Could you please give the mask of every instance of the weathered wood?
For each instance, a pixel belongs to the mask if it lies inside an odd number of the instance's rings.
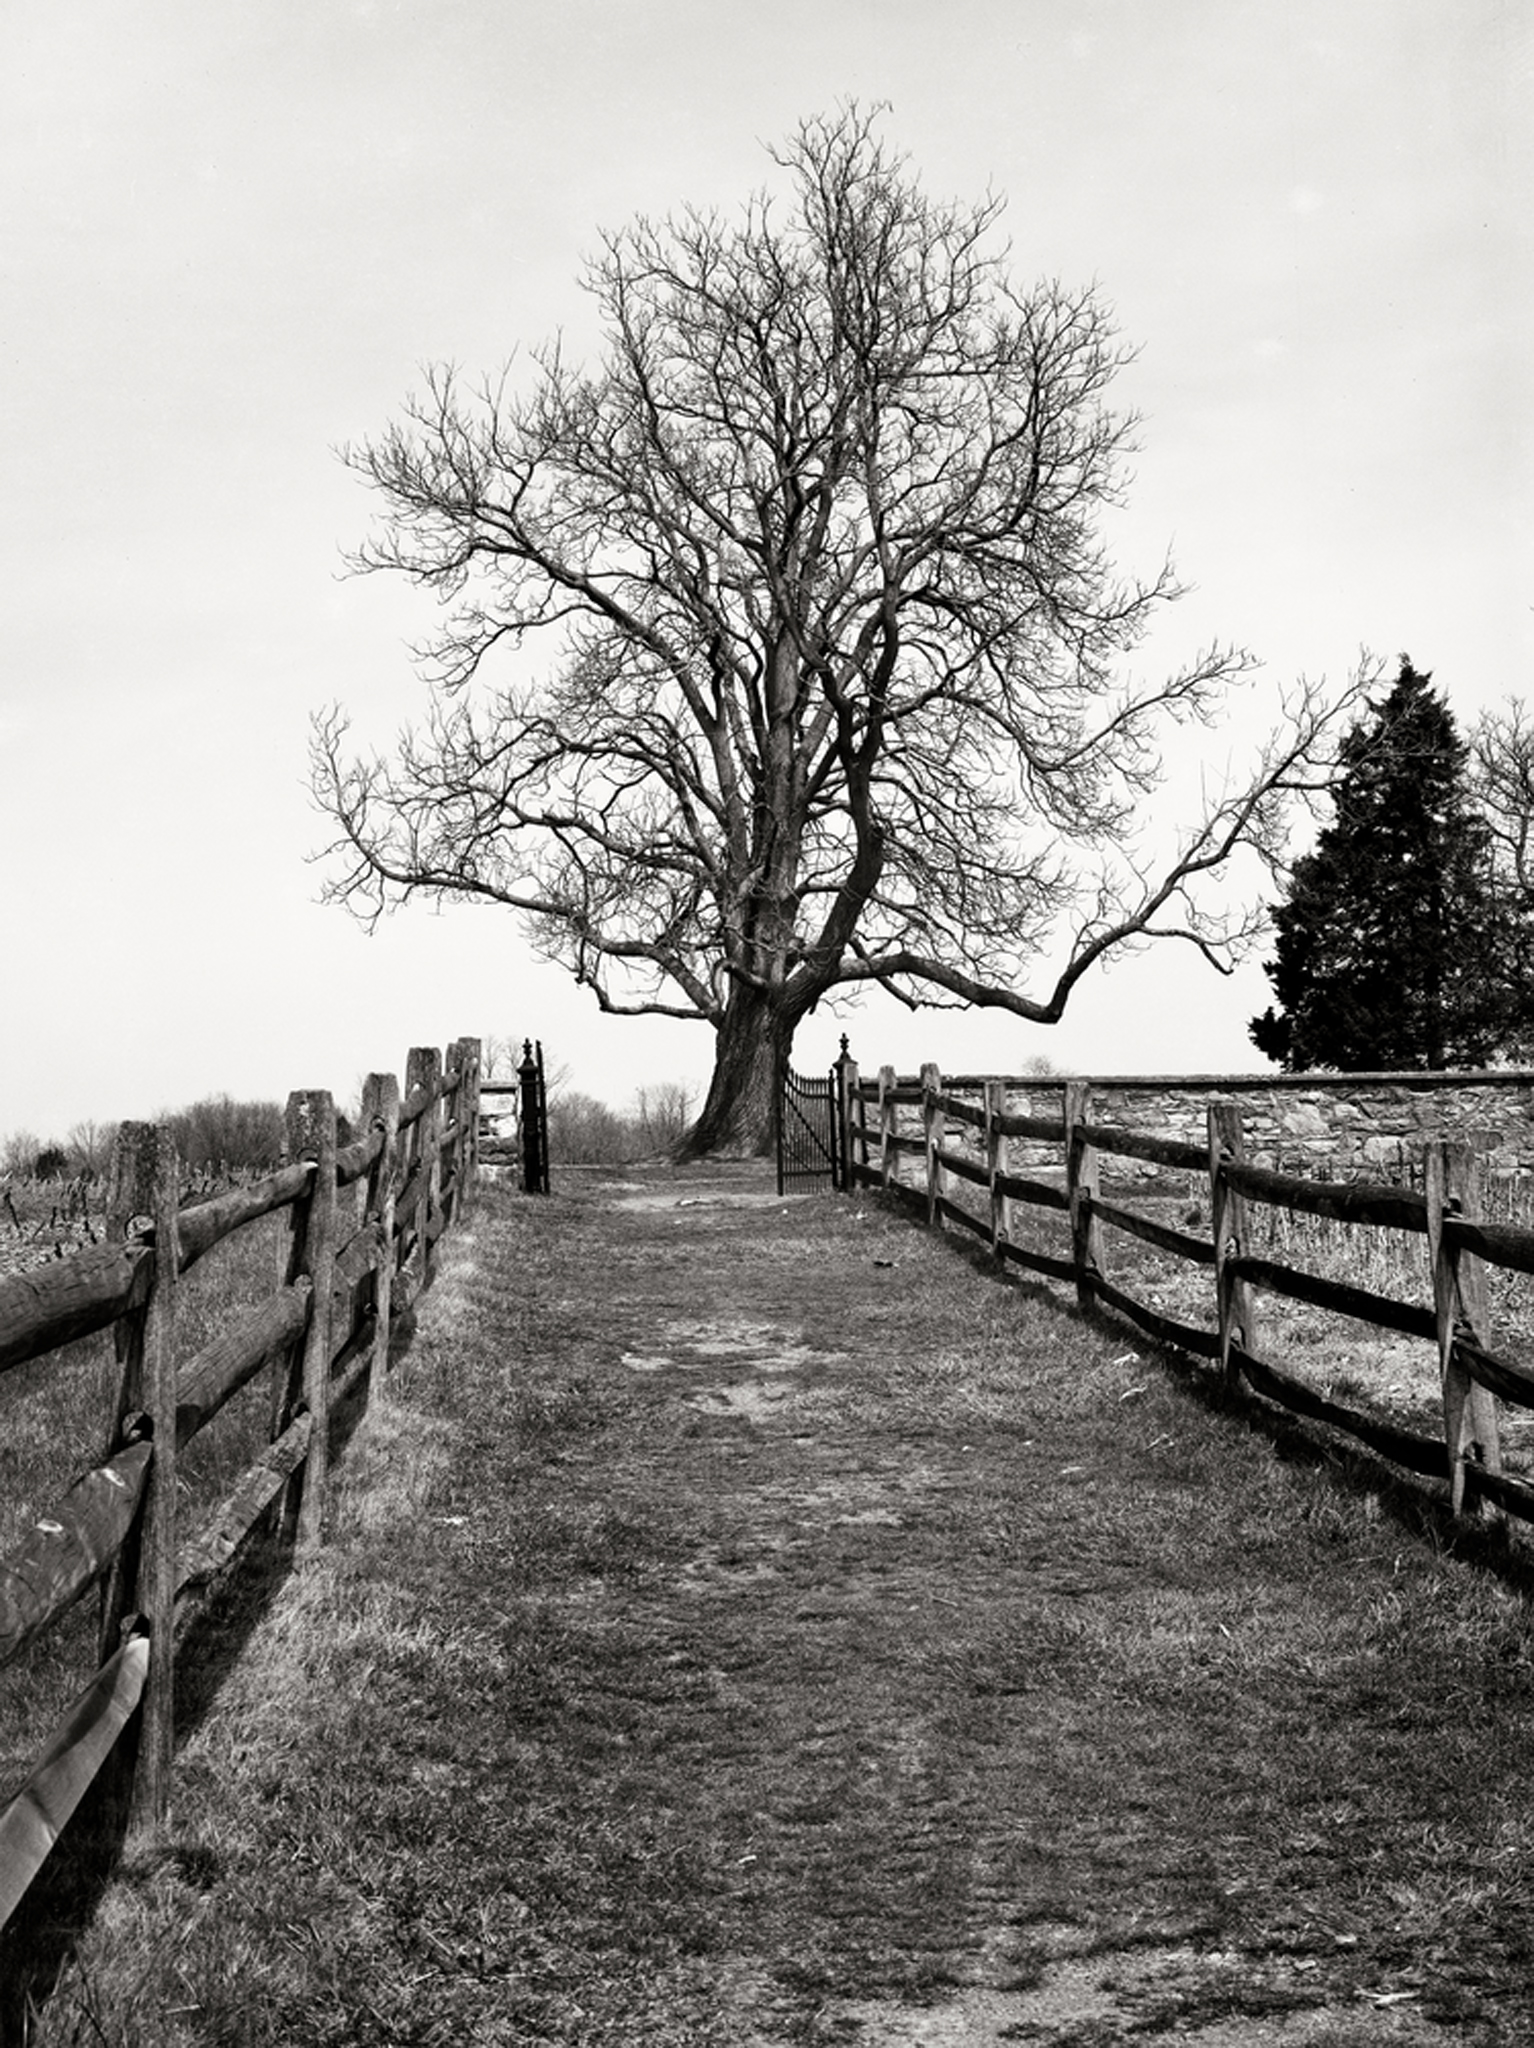
[[[338,1188],[353,1184],[367,1174],[376,1162],[382,1141],[382,1132],[374,1127],[365,1131],[348,1146],[338,1149],[336,1157],[336,1175]]]
[[[1376,1225],[1417,1232],[1427,1231],[1426,1204],[1423,1195],[1391,1184],[1315,1182],[1236,1161],[1229,1166],[1227,1180],[1233,1192],[1267,1204],[1350,1223]]]
[[[413,1091],[426,1090],[431,1097],[429,1107],[413,1126],[412,1179],[418,1182],[420,1190],[414,1199],[413,1233],[414,1253],[420,1263],[420,1284],[429,1286],[434,1270],[431,1224],[433,1215],[440,1207],[439,1165],[441,1076],[442,1060],[440,1050],[434,1047],[413,1047],[407,1056],[406,1087]]]
[[[1239,1179],[1244,1143],[1241,1113],[1235,1102],[1212,1102],[1207,1109],[1207,1152],[1221,1365],[1228,1380],[1234,1377],[1233,1350],[1254,1352],[1257,1339],[1255,1298],[1249,1284],[1240,1275],[1237,1264],[1245,1252],[1247,1227],[1246,1206]]]
[[[463,1037],[456,1041],[453,1050],[458,1076],[455,1087],[452,1120],[455,1136],[450,1164],[453,1196],[448,1219],[450,1224],[458,1219],[465,1205],[472,1197],[477,1161],[479,1118],[479,1072],[481,1048],[478,1038]]]
[[[943,1192],[944,1182],[938,1162],[938,1144],[940,1116],[936,1106],[941,1093],[941,1073],[936,1063],[925,1063],[921,1069],[924,1170],[924,1183],[929,1227],[935,1225],[938,1219],[938,1205]]]
[[[888,1066],[880,1068],[878,1079],[878,1111],[880,1152],[879,1171],[881,1185],[887,1189],[898,1175],[895,1153],[897,1110],[893,1099],[894,1069]]]
[[[945,1120],[979,1129],[985,1128],[986,1114],[983,1106],[951,1095],[940,1093],[935,1100],[934,1106]]]
[[[1043,1118],[1009,1112],[997,1118],[997,1126],[1005,1136],[1064,1146],[1066,1126],[1060,1118]]]
[[[1156,1310],[1099,1276],[1094,1287],[1097,1304],[1110,1306],[1133,1322],[1159,1342],[1198,1356],[1218,1358],[1221,1349],[1219,1333],[1185,1324]]]
[[[178,1623],[183,1617],[188,1598],[204,1590],[231,1562],[260,1519],[306,1461],[313,1435],[313,1417],[307,1411],[298,1415],[237,1482],[233,1490],[211,1514],[198,1536],[180,1555],[177,1576]]]
[[[1440,1441],[1385,1423],[1331,1401],[1281,1369],[1235,1346],[1230,1353],[1235,1370],[1258,1392],[1289,1409],[1348,1433],[1397,1465],[1421,1475],[1441,1479],[1445,1477],[1445,1450]]]
[[[1064,1212],[1069,1209],[1069,1196],[1066,1190],[1052,1184],[1002,1172],[997,1178],[997,1186],[1006,1197],[1032,1206]]]
[[[131,1811],[137,1825],[159,1826],[168,1810],[173,1748],[175,1671],[171,1629],[177,1541],[177,1379],[175,1349],[177,1290],[181,1263],[179,1237],[179,1164],[169,1128],[127,1121],[117,1127],[110,1171],[107,1223],[114,1237],[127,1234],[138,1219],[147,1223],[154,1240],[151,1284],[143,1306],[117,1324],[117,1350],[122,1373],[107,1453],[115,1454],[129,1413],[145,1415],[153,1444],[142,1508],[134,1526],[137,1542],[125,1542],[106,1584],[99,1639],[102,1656],[116,1649],[127,1614],[135,1609],[148,1623],[149,1650]]]
[[[185,1445],[242,1386],[301,1337],[308,1318],[313,1283],[305,1276],[277,1290],[233,1327],[212,1340],[183,1367],[178,1377],[176,1428],[178,1445]]]
[[[1083,1140],[1098,1151],[1180,1170],[1203,1172],[1207,1169],[1207,1154],[1205,1149],[1189,1142],[1169,1139],[1116,1127],[1087,1124],[1083,1130]]]
[[[36,1877],[78,1805],[105,1764],[144,1693],[149,1665],[149,1642],[138,1635],[120,1647],[76,1699],[20,1790],[0,1815],[0,1927],[8,1921]]]
[[[1455,1333],[1454,1348],[1457,1361],[1473,1381],[1503,1400],[1525,1408],[1534,1408],[1534,1377],[1465,1336]]]
[[[989,1189],[991,1176],[987,1163],[939,1146],[934,1157],[941,1169],[969,1182]]]
[[[1064,1089],[1064,1116],[1066,1136],[1067,1206],[1069,1211],[1078,1306],[1087,1311],[1092,1306],[1095,1282],[1103,1271],[1103,1237],[1092,1207],[1100,1195],[1098,1153],[1087,1135],[1090,1088],[1082,1082],[1069,1082]]]
[[[1372,1290],[1318,1276],[1267,1259],[1239,1256],[1230,1261],[1228,1271],[1234,1279],[1337,1314],[1345,1315],[1412,1336],[1434,1340],[1437,1325],[1433,1309],[1405,1303]]]
[[[1451,1213],[1442,1219],[1442,1228],[1446,1242],[1461,1252],[1472,1252],[1500,1268],[1534,1274],[1534,1232],[1509,1225],[1494,1224]]]
[[[299,1271],[311,1280],[313,1292],[301,1357],[302,1400],[314,1422],[313,1453],[304,1467],[298,1503],[297,1536],[299,1555],[312,1557],[322,1542],[326,1502],[332,1298],[335,1281],[336,1207],[334,1103],[328,1091],[295,1091],[288,1099],[286,1114],[287,1147],[291,1157],[313,1159],[316,1172],[302,1212],[303,1228]]]
[[[419,1120],[434,1104],[437,1099],[437,1084],[432,1080],[415,1085],[408,1085],[408,1091],[401,1103],[399,1118],[399,1128],[402,1133],[410,1131]]]
[[[1527,1521],[1534,1521],[1534,1485],[1502,1474],[1494,1474],[1477,1465],[1470,1465],[1464,1470],[1465,1498],[1472,1503],[1486,1502],[1506,1513]]]
[[[982,1237],[989,1237],[989,1225],[986,1219],[965,1208],[947,1195],[937,1197],[935,1208],[937,1217],[951,1221],[962,1228]]]
[[[72,1341],[107,1328],[120,1317],[143,1306],[153,1274],[153,1252],[141,1243],[108,1243],[18,1273],[0,1281],[0,1372],[19,1365]]]
[[[380,1380],[388,1365],[391,1325],[395,1310],[393,1291],[397,1261],[395,1201],[400,1152],[399,1129],[400,1089],[396,1078],[390,1073],[369,1074],[361,1097],[363,1112],[378,1129],[383,1142],[367,1187],[365,1213],[372,1218],[381,1244],[374,1293],[375,1330],[372,1359]]]
[[[1011,1233],[1011,1203],[1001,1184],[1008,1164],[1009,1152],[1008,1140],[999,1127],[998,1119],[1004,1113],[1006,1097],[1005,1084],[999,1080],[990,1080],[986,1083],[984,1099],[984,1131],[991,1239],[993,1253]]]
[[[1484,1263],[1443,1227],[1450,1213],[1476,1221],[1480,1203],[1480,1171],[1477,1157],[1468,1145],[1434,1142],[1427,1147],[1424,1203],[1432,1272],[1444,1418],[1444,1433],[1453,1508],[1461,1512],[1465,1497],[1465,1467],[1468,1460],[1496,1474],[1502,1466],[1497,1412],[1493,1393],[1469,1373],[1461,1340],[1485,1348],[1489,1337],[1489,1312]]]
[[[222,1239],[263,1216],[292,1204],[306,1193],[313,1169],[307,1161],[282,1167],[265,1178],[182,1211],[178,1223],[181,1269],[184,1273]]]
[[[1011,1242],[1004,1242],[1000,1248],[1000,1255],[1004,1262],[1017,1265],[1031,1272],[1063,1282],[1075,1282],[1077,1270],[1073,1260],[1038,1252]]]
[[[141,1441],[122,1450],[109,1463],[78,1478],[59,1503],[37,1519],[30,1534],[0,1562],[0,1666],[8,1664],[69,1609],[105,1572],[129,1535],[144,1492],[152,1453],[151,1444]]]
[[[1207,1241],[1099,1198],[1093,1205],[1097,1219],[1175,1256],[1202,1265],[1213,1265],[1215,1257],[1213,1246]]]

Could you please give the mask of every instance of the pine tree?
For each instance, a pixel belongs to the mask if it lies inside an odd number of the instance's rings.
[[[1468,796],[1468,753],[1444,699],[1404,656],[1395,686],[1346,737],[1331,795],[1336,814],[1311,853],[1294,864],[1288,900],[1276,909],[1277,951],[1265,966],[1279,1003],[1251,1022],[1250,1036],[1259,1050],[1288,1069],[1403,1070],[1482,1066],[1516,1035],[1516,1005],[1507,970],[1508,936],[1492,883],[1489,829]]]

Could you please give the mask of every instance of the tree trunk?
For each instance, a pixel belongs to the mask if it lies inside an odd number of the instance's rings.
[[[737,989],[731,996],[717,1033],[714,1066],[703,1111],[677,1151],[679,1160],[693,1160],[709,1155],[759,1157],[771,1154],[774,1143],[773,1121],[779,1046],[784,1041],[770,1000],[758,991]]]

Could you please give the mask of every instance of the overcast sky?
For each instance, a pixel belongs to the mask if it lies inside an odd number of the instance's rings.
[[[309,714],[336,699],[381,743],[423,703],[406,644],[434,623],[429,596],[339,570],[373,513],[335,448],[384,427],[428,361],[488,370],[560,327],[583,352],[593,331],[575,276],[600,227],[694,202],[729,210],[774,174],[763,147],[847,96],[890,102],[883,132],[937,197],[1005,195],[1015,274],[1096,282],[1139,354],[1118,395],[1145,415],[1130,514],[1116,526],[1128,562],[1153,569],[1168,546],[1194,590],[1142,652],[1149,673],[1213,634],[1249,646],[1275,681],[1347,674],[1363,645],[1432,670],[1458,715],[1534,689],[1529,426],[1531,27],[1525,0],[635,0],[4,0],[0,36],[0,1133],[143,1115],[209,1093],[354,1092],[358,1076],[465,1033],[535,1033],[587,1091],[622,1103],[640,1082],[707,1074],[707,1027],[600,1020],[589,997],[532,959],[506,912],[406,910],[371,937],[317,899],[322,828],[304,781]],[[872,1009],[805,1027],[798,1062],[822,1066],[845,1026],[862,1061],[1014,1069],[1036,1053],[1083,1071],[1253,1070],[1244,1024],[1268,993],[1256,966],[1229,982],[1183,959],[1137,962],[1080,989],[1060,1028]]]

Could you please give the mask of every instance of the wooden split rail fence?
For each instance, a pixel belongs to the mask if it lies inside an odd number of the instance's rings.
[[[1479,1161],[1467,1144],[1429,1143],[1422,1186],[1313,1180],[1263,1168],[1245,1160],[1240,1106],[1229,1098],[1209,1101],[1205,1145],[1092,1122],[1090,1082],[943,1076],[935,1065],[903,1078],[887,1067],[867,1081],[849,1061],[841,1083],[850,1187],[882,1188],[922,1208],[929,1225],[951,1224],[986,1241],[997,1260],[1075,1287],[1082,1307],[1109,1306],[1159,1342],[1216,1362],[1232,1385],[1241,1382],[1292,1411],[1341,1430],[1400,1467],[1447,1483],[1454,1509],[1489,1508],[1534,1521],[1534,1485],[1502,1470],[1498,1402],[1534,1411],[1534,1375],[1490,1349],[1485,1265],[1534,1274],[1534,1232],[1482,1219]],[[1259,1300],[1266,1292],[1424,1340],[1436,1347],[1443,1414],[1442,1436],[1428,1436],[1334,1401],[1261,1352]],[[1415,1304],[1253,1254],[1250,1226],[1254,1204],[1421,1238],[1434,1305]],[[1110,1279],[1107,1246],[1116,1231],[1210,1272],[1210,1320],[1201,1326],[1175,1319]],[[1103,1163],[1113,1159],[1193,1177],[1206,1192],[1210,1229],[1200,1236],[1103,1195]],[[1015,1226],[1022,1209],[1054,1213],[1061,1241],[1055,1252],[1021,1242]],[[1013,1151],[1053,1149],[1063,1169],[1057,1181],[1013,1172]],[[1059,1115],[1017,1114],[1007,1108],[1012,1091],[1061,1094]]]
[[[328,1092],[294,1093],[287,1104],[287,1164],[265,1178],[183,1208],[175,1150],[164,1126],[124,1124],[113,1156],[108,1243],[0,1281],[0,1373],[111,1328],[121,1369],[115,1415],[104,1419],[105,1452],[0,1564],[0,1665],[17,1659],[95,1585],[103,1588],[96,1672],[0,1817],[0,1929],[10,1919],[84,1795],[108,1764],[131,1772],[131,1814],[139,1822],[162,1818],[169,1797],[177,1646],[209,1591],[273,1514],[302,1557],[323,1540],[331,1410],[370,1370],[387,1364],[391,1332],[432,1277],[438,1240],[459,1216],[473,1188],[479,1120],[479,1040],[463,1038],[444,1055],[433,1047],[410,1052],[403,1089],[393,1074],[371,1074],[364,1087],[360,1138],[338,1150],[334,1104]],[[285,1284],[184,1362],[176,1346],[177,1282],[218,1243],[277,1211],[288,1211],[290,1235]],[[190,1539],[178,1528],[176,1454],[264,1367],[275,1368],[270,1442]],[[136,1715],[136,1755],[117,1739]]]

